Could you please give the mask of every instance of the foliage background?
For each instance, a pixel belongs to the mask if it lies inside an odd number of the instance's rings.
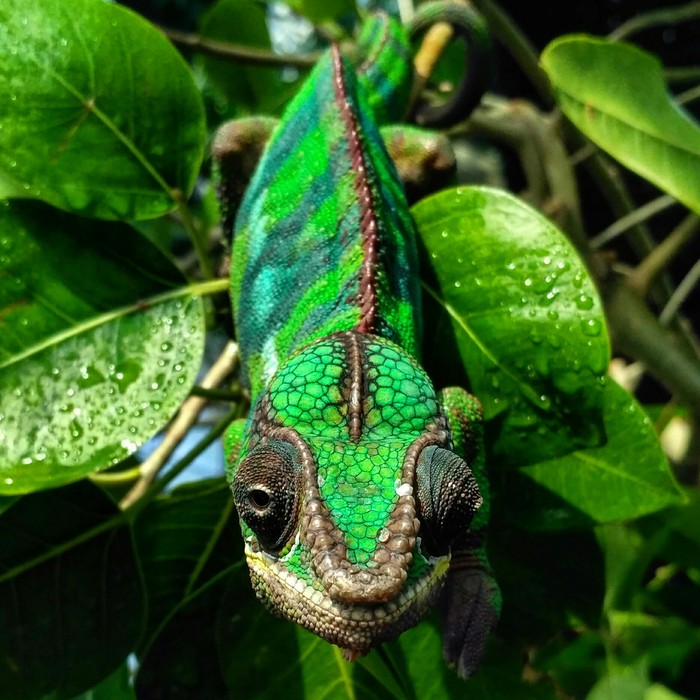
[[[68,10],[0,1],[0,387],[0,697],[53,698],[325,697],[694,698],[700,685],[700,551],[697,424],[700,369],[692,310],[700,151],[697,124],[683,124],[665,96],[650,100],[651,80],[665,76],[692,110],[698,81],[698,3],[667,3],[640,34],[639,3],[596,3],[562,9],[561,4],[477,2],[499,42],[497,90],[500,94],[450,133],[458,152],[460,183],[474,170],[474,159],[459,156],[478,142],[477,165],[489,181],[506,186],[549,217],[566,235],[515,198],[490,189],[451,188],[414,206],[424,254],[426,321],[425,361],[438,384],[468,383],[485,404],[495,500],[490,552],[505,596],[504,616],[481,669],[465,686],[443,665],[436,621],[428,621],[350,666],[335,648],[263,611],[249,589],[231,497],[222,477],[189,471],[189,483],[173,489],[174,481],[247,405],[230,346],[222,347],[228,323],[227,283],[215,275],[224,250],[204,142],[225,118],[254,113],[279,113],[310,61],[260,67],[246,52],[270,47],[264,4],[245,0],[141,5],[137,9],[158,24],[238,45],[237,56],[224,59],[186,47],[188,36],[173,35],[190,69],[152,26],[96,0],[81,0]],[[317,49],[353,25],[352,2],[289,3],[317,23],[317,34],[287,24],[298,52]],[[663,57],[665,73],[640,55],[584,39],[548,47],[541,62],[554,84],[552,92],[536,57],[559,33],[589,31],[600,35],[626,27],[632,38]],[[643,398],[683,487],[672,478],[649,419],[627,391],[604,377],[609,360],[604,307],[613,341],[615,378]],[[437,73],[446,84],[455,79],[459,54],[449,54]],[[168,425],[167,436],[149,457],[135,449]],[[613,160],[638,170],[640,161],[663,193]],[[591,125],[576,119],[576,104],[601,117]],[[206,339],[214,358],[205,377],[199,374]],[[554,100],[597,146],[585,141],[556,109]],[[604,137],[616,114],[623,125],[611,141]],[[188,435],[184,449],[162,469],[171,449]],[[204,404],[213,405],[199,429],[192,427]],[[580,86],[596,65],[599,79]]]

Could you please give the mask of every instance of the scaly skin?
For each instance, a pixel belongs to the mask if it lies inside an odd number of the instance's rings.
[[[445,654],[464,677],[474,669],[497,615],[497,589],[487,567],[481,534],[470,535],[469,524],[483,500],[471,469],[484,481],[480,415],[476,400],[460,390],[446,391],[444,407],[418,361],[420,307],[414,229],[400,182],[380,136],[377,124],[401,116],[409,90],[408,43],[401,27],[383,17],[368,23],[358,46],[364,62],[354,71],[335,46],[319,63],[277,127],[248,188],[237,217],[232,256],[232,301],[244,368],[252,390],[253,410],[244,431],[235,423],[226,441],[229,474],[245,540],[246,556],[256,594],[274,612],[299,623],[342,648],[350,659],[393,637],[420,620],[440,596],[447,577]],[[462,563],[452,586],[448,573],[452,554]]]

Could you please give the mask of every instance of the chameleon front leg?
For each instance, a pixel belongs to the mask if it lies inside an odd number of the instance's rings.
[[[482,659],[488,638],[499,618],[501,606],[501,594],[487,558],[485,541],[490,509],[489,488],[485,468],[482,413],[478,400],[459,387],[450,387],[440,392],[439,398],[450,423],[454,444],[454,450],[469,466],[480,490],[483,502],[473,519],[468,531],[453,540],[451,565],[439,604],[443,630],[443,652],[448,663],[453,664],[461,677],[466,678],[472,674]]]

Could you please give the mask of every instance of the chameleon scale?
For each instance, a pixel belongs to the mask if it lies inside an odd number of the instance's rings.
[[[449,568],[451,540],[464,533],[482,500],[468,464],[454,455],[448,413],[418,362],[420,304],[415,233],[399,178],[382,142],[378,124],[400,116],[410,85],[410,57],[404,29],[384,16],[367,23],[358,44],[362,62],[354,68],[335,46],[318,63],[273,134],[250,183],[238,213],[232,251],[232,299],[244,370],[250,383],[254,406],[242,436],[237,426],[228,438],[229,475],[241,521],[251,578],[258,597],[273,610],[342,647],[351,659],[417,623],[437,600]],[[479,419],[478,404],[459,414],[467,426]],[[469,426],[457,432],[471,437]]]

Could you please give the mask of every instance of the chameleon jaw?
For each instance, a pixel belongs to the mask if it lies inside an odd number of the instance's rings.
[[[298,577],[279,560],[251,547],[247,541],[246,554],[252,584],[258,598],[274,613],[300,625],[342,649],[346,659],[353,660],[418,623],[434,605],[443,585],[449,566],[450,555],[432,558],[427,571],[405,588],[392,600],[376,604],[355,604],[335,600],[324,590],[318,590]]]

